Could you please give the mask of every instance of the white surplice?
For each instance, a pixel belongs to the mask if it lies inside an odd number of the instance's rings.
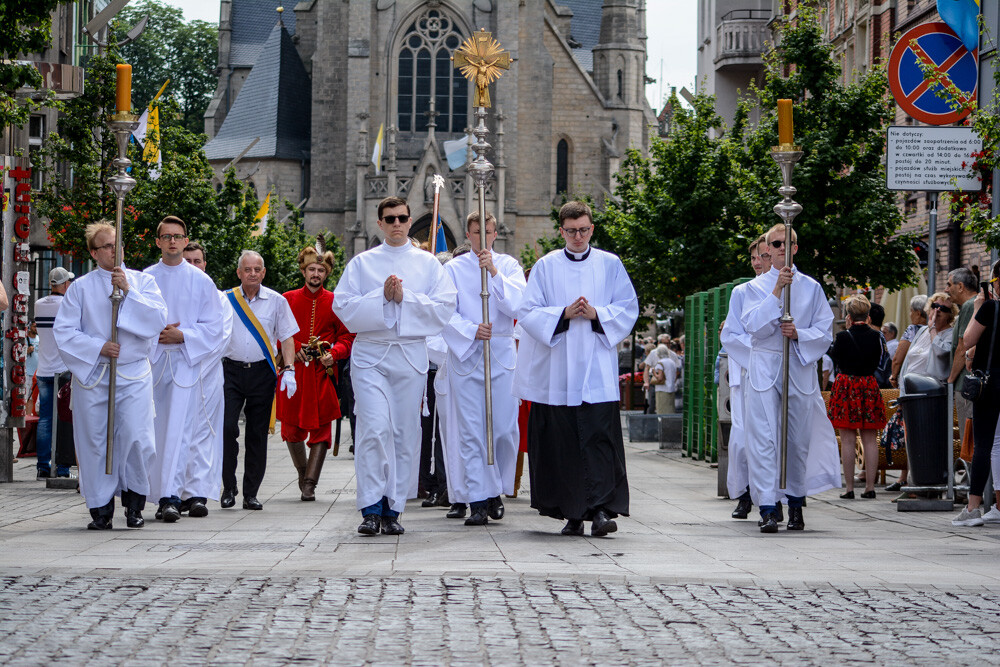
[[[513,256],[491,252],[497,275],[488,277],[490,320],[492,325],[491,350],[491,383],[494,455],[494,466],[487,465],[484,358],[484,343],[474,337],[482,321],[481,272],[477,254],[471,251],[448,262],[444,268],[458,289],[457,310],[442,333],[449,350],[444,375],[447,383],[444,394],[439,392],[438,401],[447,405],[438,410],[444,416],[442,434],[446,464],[448,491],[451,502],[468,503],[487,500],[503,493],[512,495],[519,441],[517,400],[513,395],[513,376],[517,353],[513,336],[514,322],[526,285],[523,269]]]
[[[772,294],[779,272],[776,267],[748,283],[741,320],[744,329],[751,337],[751,352],[743,389],[746,443],[749,467],[749,484],[753,501],[759,506],[774,505],[782,493],[791,496],[808,496],[840,485],[840,466],[838,445],[820,391],[816,364],[831,344],[833,315],[821,287],[815,280],[796,271],[791,288],[791,310],[798,337],[790,343],[789,368],[787,482],[785,489],[779,489],[779,451],[782,374],[782,338],[779,321],[783,308],[783,301]]]
[[[742,313],[748,284],[744,283],[734,287],[731,293],[727,315],[720,337],[720,343],[727,354],[730,394],[731,425],[728,448],[727,486],[730,498],[734,499],[742,495],[749,485],[749,475],[745,442],[744,403],[741,377],[743,370],[749,366],[751,347],[751,336],[746,333],[740,320]]]
[[[109,359],[99,353],[111,336],[111,272],[96,268],[70,285],[55,320],[53,331],[60,355],[73,375],[72,397],[73,425],[81,491],[89,508],[103,507],[124,489],[143,495],[149,494],[149,468],[154,452],[152,380],[149,358],[159,334],[165,326],[167,309],[154,279],[141,272],[125,269],[129,288],[121,304],[118,320],[118,342],[120,346],[117,368],[112,474],[105,474],[109,385]]]
[[[585,259],[573,262],[564,250],[551,251],[533,266],[517,320],[528,336],[521,338],[514,381],[514,393],[518,398],[554,406],[575,406],[620,400],[616,344],[629,335],[638,317],[639,309],[635,290],[618,256],[591,247]],[[595,309],[603,332],[595,332],[591,320],[577,318],[569,321],[568,330],[555,334],[565,308],[583,295]]]
[[[351,370],[357,420],[355,439],[355,464],[357,479],[357,508],[362,509],[388,497],[391,511],[402,512],[407,499],[417,487],[421,433],[420,418],[428,368],[427,337],[440,333],[455,311],[456,289],[440,263],[433,255],[407,244],[397,247],[384,243],[354,257],[348,264],[334,292],[333,311],[350,331],[357,334],[352,350]],[[384,283],[391,274],[401,278],[404,296],[401,303],[384,300]]]
[[[201,450],[199,436],[207,424],[201,384],[203,362],[212,359],[223,337],[225,314],[215,284],[207,274],[184,260],[176,266],[168,266],[161,261],[145,269],[145,273],[154,277],[166,304],[168,324],[177,324],[185,339],[179,344],[157,344],[151,356],[156,414],[154,422],[156,453],[150,472],[151,501],[181,496],[185,488],[212,489],[214,493],[202,495],[193,492],[192,496],[209,498],[216,495],[220,478],[210,480],[213,450]]]

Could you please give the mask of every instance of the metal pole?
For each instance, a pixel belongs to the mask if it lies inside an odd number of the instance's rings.
[[[794,165],[803,155],[802,151],[791,145],[782,145],[772,149],[771,156],[778,164],[781,170],[783,185],[778,189],[783,198],[774,208],[774,212],[783,220],[785,228],[785,266],[791,267],[792,263],[791,245],[793,236],[792,221],[802,211],[802,206],[791,199],[797,191],[791,184]],[[788,403],[790,348],[790,338],[783,337],[782,357],[783,361],[781,412],[780,453],[780,476],[779,485],[782,489],[786,488],[787,474]],[[783,313],[780,319],[782,324],[795,321],[790,312],[790,300],[791,284],[783,288]]]
[[[124,199],[128,192],[135,186],[136,182],[127,172],[132,163],[127,157],[127,151],[130,134],[138,127],[138,117],[128,113],[120,112],[111,116],[108,124],[116,139],[118,152],[118,157],[112,162],[119,172],[107,179],[117,198],[115,225],[115,267],[121,267],[123,263],[122,226]],[[111,358],[109,366],[109,386],[105,474],[112,475],[115,415],[117,367],[117,358]],[[119,287],[113,286],[111,296],[111,343],[118,343],[118,328],[117,321],[121,303],[125,297]]]
[[[928,296],[934,295],[936,288],[936,252],[938,212],[937,208],[938,196],[937,192],[930,192],[931,208],[929,214],[929,224],[928,277],[927,281],[928,289]]]

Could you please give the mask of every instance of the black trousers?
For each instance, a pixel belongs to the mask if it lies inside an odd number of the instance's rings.
[[[1000,378],[995,378],[993,374],[1000,374],[1000,370],[993,370],[988,384],[982,397],[973,403],[973,429],[974,449],[971,463],[969,495],[982,496],[991,471],[991,457],[994,444],[994,438],[1000,416],[1000,389],[997,385]],[[1000,480],[994,480],[994,487],[998,484]],[[990,503],[986,502],[987,509]]]
[[[272,405],[276,389],[276,377],[266,360],[245,364],[223,358],[224,380],[224,421],[223,432],[224,446],[223,471],[223,488],[236,491],[237,487],[236,472],[239,449],[239,416],[245,407],[246,425],[244,463],[243,494],[245,498],[256,497],[265,473],[267,452],[267,439]]]
[[[434,414],[436,399],[433,385],[437,370],[431,368],[428,373],[427,396],[429,416],[421,416],[422,438],[419,474],[419,483],[427,493],[443,493],[447,492],[445,464],[439,425],[437,426],[435,434]],[[435,464],[433,474],[430,469],[432,441],[434,444],[434,456]]]

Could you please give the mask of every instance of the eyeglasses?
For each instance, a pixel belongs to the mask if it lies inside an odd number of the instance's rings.
[[[944,312],[951,312],[951,306],[943,304],[937,303],[931,304],[931,308]]]
[[[578,236],[582,238],[584,236],[592,230],[592,226],[587,226],[580,228],[570,228],[562,227],[561,229],[566,233],[572,236]]]
[[[772,256],[768,253],[764,253],[759,255],[759,257],[763,260],[770,260]]]
[[[776,249],[780,249],[785,244],[785,240],[776,240],[768,242],[770,246]]]
[[[171,240],[179,241],[188,238],[186,234],[163,234],[157,237],[162,241],[167,242]]]
[[[97,246],[92,248],[93,251],[105,250],[109,250],[113,251],[115,247],[115,243],[110,243],[101,246]]]
[[[409,215],[404,214],[402,215],[385,215],[382,219],[384,223],[391,225],[396,223],[397,221],[401,224],[406,224],[410,219]]]

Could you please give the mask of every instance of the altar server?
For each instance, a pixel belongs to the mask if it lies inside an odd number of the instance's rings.
[[[531,402],[528,443],[531,505],[543,515],[566,520],[563,535],[583,535],[585,519],[592,521],[591,534],[599,537],[618,530],[614,517],[629,515],[629,497],[619,410],[620,396],[616,345],[631,333],[639,312],[636,293],[619,257],[588,245],[594,231],[591,209],[583,202],[568,202],[559,211],[560,231],[566,243],[565,249],[550,252],[533,266],[518,318],[527,335],[521,338],[514,384],[514,395]]]
[[[200,389],[202,362],[211,358],[218,344],[225,317],[215,284],[207,275],[184,260],[183,253],[188,241],[186,224],[179,217],[167,216],[156,227],[156,244],[161,252],[161,260],[144,271],[155,279],[167,306],[167,325],[160,334],[151,357],[156,412],[154,421],[156,454],[150,472],[150,488],[153,497],[160,499],[157,517],[170,524],[181,517],[181,496],[185,486],[194,491],[187,506],[191,517],[207,516],[207,498],[217,494],[218,479],[209,479],[212,449],[200,449],[197,436],[206,420]]]
[[[351,358],[351,372],[356,404],[355,460],[358,508],[364,518],[357,532],[372,536],[380,531],[394,536],[405,532],[398,519],[408,497],[416,492],[421,435],[420,419],[428,368],[427,337],[441,332],[455,311],[456,289],[436,257],[415,247],[407,236],[412,223],[406,201],[390,196],[378,204],[378,225],[384,236],[383,243],[354,257],[347,266],[334,292],[333,311],[356,337]]]
[[[487,249],[466,253],[448,262],[444,268],[458,289],[457,308],[442,335],[448,347],[447,369],[448,393],[438,399],[450,403],[442,412],[449,422],[443,430],[449,499],[454,503],[470,505],[471,513],[465,525],[487,525],[489,517],[498,521],[505,513],[500,493],[512,494],[519,438],[517,421],[518,403],[512,392],[516,353],[513,336],[514,322],[526,286],[523,269],[515,258],[491,250],[497,235],[495,216],[487,213],[486,230]],[[487,464],[484,360],[484,343],[490,340],[494,465]],[[488,273],[490,324],[482,322],[481,271],[484,267]],[[467,217],[467,237],[473,248],[480,248],[480,224],[478,212]]]
[[[751,337],[751,351],[743,389],[750,492],[761,513],[761,532],[773,533],[778,530],[776,503],[782,493],[787,497],[789,512],[787,530],[802,530],[804,526],[802,509],[804,497],[840,485],[839,455],[833,428],[827,417],[819,386],[816,365],[831,344],[833,315],[822,289],[816,281],[785,264],[786,242],[784,225],[778,224],[766,234],[773,267],[749,283],[741,318],[742,327]],[[783,337],[791,339],[789,362],[787,488],[779,489],[779,444],[781,424],[782,357]],[[783,289],[791,284],[791,312],[794,322],[780,323],[783,310]],[[798,251],[794,230],[790,240],[792,257]]]
[[[89,529],[111,529],[115,496],[120,494],[128,527],[141,527],[144,523],[141,513],[149,490],[149,468],[154,451],[152,378],[149,357],[160,333],[166,325],[167,309],[153,276],[115,265],[115,228],[106,222],[88,224],[85,233],[86,242],[97,268],[72,283],[57,314],[53,330],[60,354],[73,376],[72,399],[74,437],[79,468],[80,488],[92,518]],[[111,358],[117,358],[112,472],[105,474],[110,370]],[[118,317],[118,343],[111,343],[111,295],[113,284],[124,294]]]

